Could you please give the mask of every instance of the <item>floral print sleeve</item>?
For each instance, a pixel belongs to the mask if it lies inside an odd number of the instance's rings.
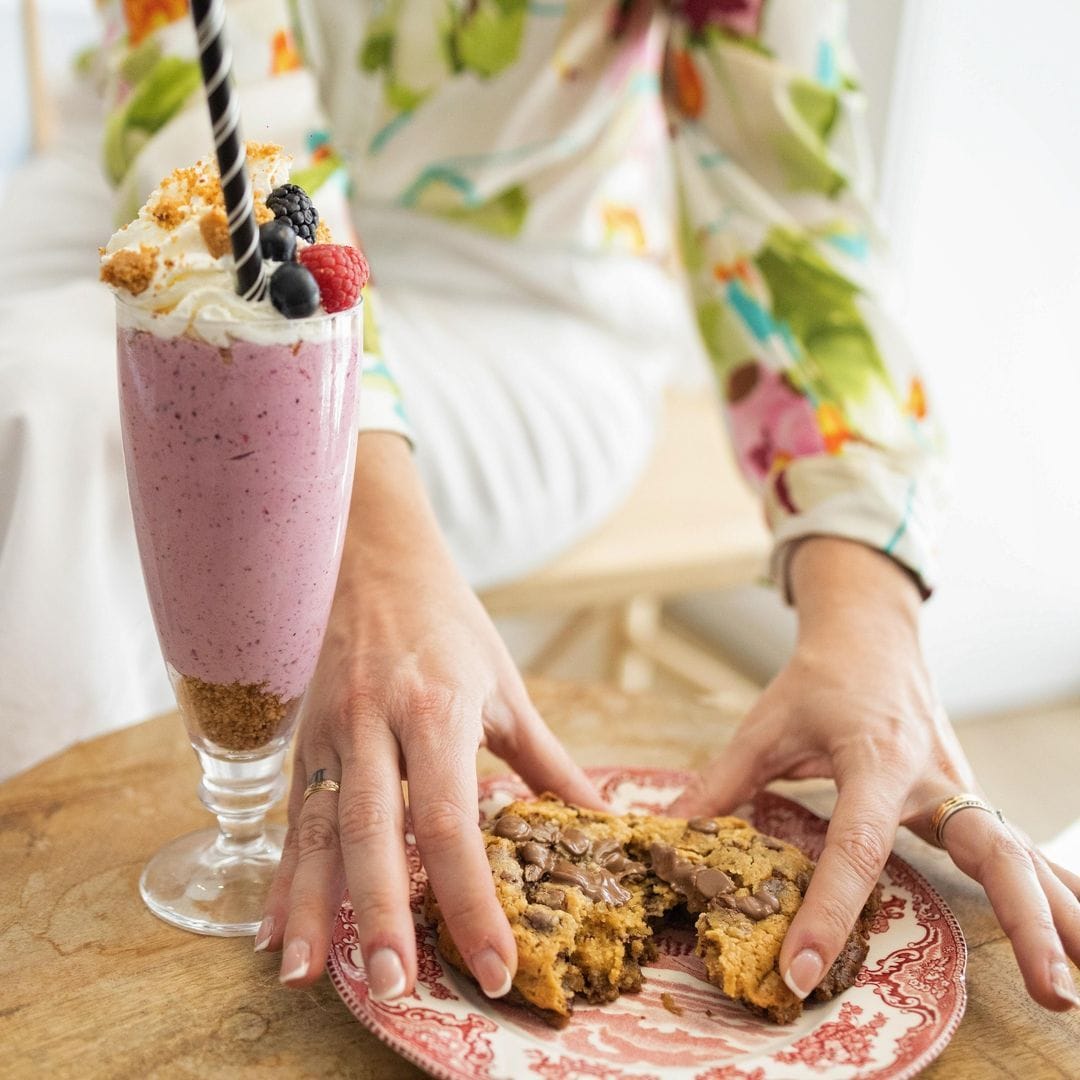
[[[106,111],[103,152],[106,175],[115,187],[118,224],[132,219],[162,176],[207,154],[211,142],[188,0],[114,0],[102,6],[106,30],[98,61],[105,87]],[[229,0],[227,16],[246,134],[281,144],[295,158],[290,179],[307,190],[336,239],[355,242],[347,201],[348,174],[328,135],[314,76],[303,63],[303,44],[288,0]],[[397,384],[382,353],[376,319],[378,301],[371,288],[365,290],[365,346],[360,413],[361,428],[396,431],[411,438]]]
[[[859,113],[862,105],[842,37],[843,4],[794,0],[673,0],[664,82],[680,195],[683,249],[701,333],[717,374],[735,451],[743,471],[761,489],[775,542],[773,576],[785,582],[787,556],[798,539],[823,533],[855,539],[888,553],[914,575],[926,595],[934,582],[933,523],[938,500],[940,441],[923,386],[904,345],[875,302],[870,286],[872,223],[868,200],[868,168]]]

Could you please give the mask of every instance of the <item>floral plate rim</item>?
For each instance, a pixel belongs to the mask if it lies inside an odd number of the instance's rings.
[[[950,1042],[965,1014],[967,1002],[966,972],[968,955],[966,939],[956,917],[936,888],[909,862],[892,851],[885,868],[905,874],[938,910],[957,950],[955,981],[956,999],[950,1016],[932,1041],[907,1060],[897,1058],[874,1073],[874,1080],[910,1080],[936,1059]],[[426,1056],[405,1039],[384,1027],[365,1002],[358,997],[348,977],[342,970],[336,948],[332,948],[327,964],[328,975],[336,991],[355,1018],[385,1045],[436,1080],[480,1080],[481,1074],[456,1071]],[[685,770],[644,766],[593,766],[585,770],[593,781],[611,786],[618,782],[643,781],[657,787],[677,787],[685,784],[693,774]],[[798,801],[770,790],[763,790],[751,802],[751,820],[758,818],[770,804],[820,824],[826,820]],[[523,780],[512,772],[482,777],[479,786],[480,803],[502,788],[524,788]],[[347,897],[337,915],[335,927],[343,921],[350,906]],[[485,1013],[489,1019],[499,1021],[495,1013]]]

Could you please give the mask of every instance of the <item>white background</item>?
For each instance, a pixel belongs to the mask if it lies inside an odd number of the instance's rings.
[[[938,410],[945,415],[952,448],[952,508],[945,541],[942,586],[926,610],[926,646],[946,702],[955,715],[990,712],[1080,694],[1080,352],[1074,327],[1080,300],[1080,6],[1071,0],[853,0],[852,33],[872,100],[871,125],[882,160],[882,209],[893,238],[896,307],[924,361]],[[702,597],[688,605],[695,617],[764,672],[776,667],[790,643],[791,619],[772,596],[756,589],[722,597]],[[0,175],[23,157],[29,144],[18,0],[0,0]],[[50,67],[57,69],[74,49],[94,37],[90,0],[40,0]]]

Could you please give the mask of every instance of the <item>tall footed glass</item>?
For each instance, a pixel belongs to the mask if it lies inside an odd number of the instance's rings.
[[[198,794],[218,825],[171,841],[150,860],[140,879],[140,894],[155,915],[191,931],[224,936],[254,934],[281,849],[283,829],[266,825],[266,814],[284,792],[283,763],[325,633],[342,551],[354,465],[362,332],[359,305],[348,312],[254,324],[201,319],[190,325],[147,315],[120,299],[117,308],[118,368],[125,463],[141,562],[161,648],[189,737],[203,771]]]

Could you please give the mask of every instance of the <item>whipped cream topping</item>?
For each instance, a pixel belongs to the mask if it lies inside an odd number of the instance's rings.
[[[245,301],[236,293],[233,255],[229,246],[224,205],[216,160],[212,155],[187,168],[175,169],[151,194],[134,221],[117,231],[102,251],[102,277],[124,302],[119,315],[120,325],[171,338],[186,333],[222,347],[237,339],[264,343],[292,342],[325,336],[329,332],[325,319],[289,320],[273,307],[268,296],[259,301]],[[247,160],[258,224],[273,218],[264,201],[273,189],[287,182],[292,158],[278,146],[248,142]],[[266,270],[269,275],[279,264],[267,261]]]

